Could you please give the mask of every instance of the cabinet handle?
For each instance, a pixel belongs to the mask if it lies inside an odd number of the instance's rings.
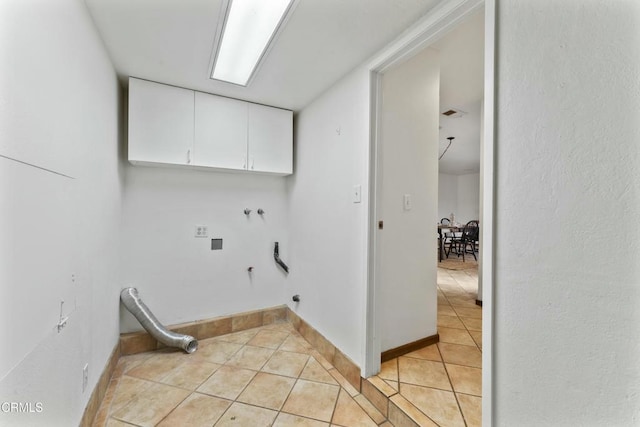
[[[187,151],[187,164],[190,164],[191,162],[191,151],[189,148]]]
[[[251,161],[251,170],[254,170],[254,158],[252,158]]]
[[[243,158],[243,164],[242,168],[244,169],[247,169],[247,158],[245,158],[247,157]]]

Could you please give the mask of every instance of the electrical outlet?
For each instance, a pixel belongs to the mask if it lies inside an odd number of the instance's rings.
[[[200,238],[204,238],[208,237],[208,227],[205,225],[196,225],[195,228],[195,233],[194,237]]]
[[[88,371],[89,367],[87,362],[84,367],[83,370],[82,387],[82,391],[84,392],[88,384]]]

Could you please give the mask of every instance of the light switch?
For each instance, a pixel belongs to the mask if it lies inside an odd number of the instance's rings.
[[[355,185],[353,189],[353,203],[361,203],[361,185]]]
[[[408,211],[412,209],[412,195],[410,194],[405,194],[403,198],[403,207],[405,211]]]

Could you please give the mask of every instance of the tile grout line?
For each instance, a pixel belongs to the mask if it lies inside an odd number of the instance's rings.
[[[452,381],[445,362],[441,352],[438,346],[437,347],[438,351],[442,359],[444,368],[447,375],[447,377],[451,386],[452,392],[456,401],[456,403],[458,407],[459,412],[462,417],[465,427],[468,427],[468,425],[458,399],[455,388]]]

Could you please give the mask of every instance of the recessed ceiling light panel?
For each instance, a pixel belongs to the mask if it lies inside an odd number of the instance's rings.
[[[222,33],[217,48],[211,78],[224,81],[243,86],[247,85],[270,43],[291,7],[293,0],[230,0]]]

